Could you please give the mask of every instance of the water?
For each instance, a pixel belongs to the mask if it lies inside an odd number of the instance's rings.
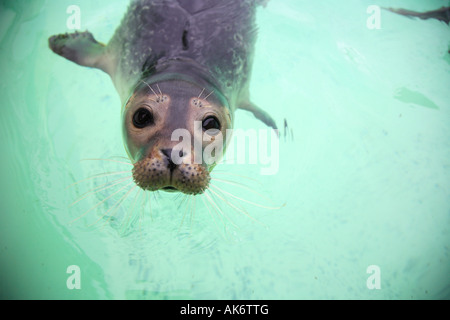
[[[120,187],[104,190],[71,206],[84,193],[109,181],[105,178],[87,180],[71,188],[66,187],[95,174],[129,169],[129,165],[108,161],[80,161],[95,158],[120,160],[125,155],[120,128],[120,101],[108,77],[100,71],[80,67],[53,54],[47,47],[48,36],[66,31],[67,9],[71,1],[2,1],[0,8],[0,58],[1,150],[0,297],[5,298],[48,299],[334,299],[445,299],[450,297],[449,223],[450,213],[450,91],[449,26],[434,20],[414,20],[382,11],[380,30],[367,29],[367,7],[372,4],[424,11],[450,4],[446,1],[318,1],[273,0],[258,12],[259,38],[256,51],[251,92],[254,102],[270,112],[281,127],[286,117],[289,128],[287,136],[281,129],[279,172],[273,176],[259,176],[259,165],[223,165],[216,170],[232,173],[225,176],[271,198],[262,198],[240,185],[221,184],[221,189],[266,206],[286,206],[274,211],[227,197],[239,210],[221,201],[223,212],[237,227],[227,220],[221,221],[206,197],[193,200],[168,194],[152,195],[147,199],[131,194],[115,213],[113,219],[100,219],[119,199],[100,202]],[[82,13],[82,30],[89,29],[99,41],[108,42],[127,7],[127,1],[82,1],[77,1]],[[81,269],[81,290],[68,290],[66,269],[73,264]],[[265,128],[250,115],[239,110],[236,128]],[[381,289],[368,289],[368,266],[379,267]],[[129,210],[134,212],[134,224],[126,215]],[[99,202],[98,207],[72,222]],[[137,218],[145,203],[144,219]]]

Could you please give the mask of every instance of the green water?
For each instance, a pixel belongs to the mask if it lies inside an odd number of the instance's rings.
[[[120,161],[125,154],[121,133],[119,98],[108,76],[97,70],[80,67],[53,54],[47,47],[47,37],[66,31],[67,8],[73,1],[0,1],[0,128],[1,150],[0,297],[28,299],[448,299],[450,295],[450,91],[449,26],[434,20],[414,20],[381,11],[381,29],[369,30],[366,25],[368,5],[400,7],[421,11],[449,5],[448,1],[320,1],[274,0],[258,12],[259,37],[256,50],[251,91],[254,102],[271,113],[282,129],[285,117],[290,130],[286,136],[281,129],[279,172],[275,175],[261,176],[257,165],[220,165],[216,177],[235,182],[216,185],[236,197],[214,198],[222,213],[205,197],[187,198],[164,193],[143,195],[120,184],[83,199],[83,193],[118,178],[108,176],[82,181],[95,174],[130,170],[129,164],[84,159],[110,159]],[[127,6],[127,1],[82,1],[76,1],[81,10],[81,30],[89,29],[101,42],[109,41]],[[236,112],[236,128],[265,128],[262,124],[243,111]],[[81,271],[81,289],[68,290],[66,269],[75,264]],[[380,289],[368,289],[368,266],[379,266]],[[130,190],[123,204],[117,201]],[[284,205],[276,210],[264,208]]]

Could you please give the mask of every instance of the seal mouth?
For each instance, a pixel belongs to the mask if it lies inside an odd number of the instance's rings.
[[[169,192],[179,192],[187,194],[195,195],[203,193],[209,186],[210,179],[209,171],[203,165],[195,164],[182,164],[172,171],[169,167],[161,158],[146,158],[134,164],[133,173],[133,178],[135,183],[141,188],[147,191],[155,191],[159,190]]]
[[[162,188],[163,191],[174,192],[180,191],[176,188],[171,186],[169,186],[167,187]]]

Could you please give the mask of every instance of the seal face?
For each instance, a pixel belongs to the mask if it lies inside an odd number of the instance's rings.
[[[144,82],[136,89],[124,108],[124,135],[127,149],[130,159],[134,162],[133,177],[137,185],[146,190],[153,191],[161,189],[167,191],[180,191],[187,194],[198,194],[203,192],[208,186],[210,179],[209,173],[215,163],[208,164],[203,157],[203,152],[208,142],[220,133],[224,137],[227,129],[231,128],[231,117],[227,107],[220,104],[220,100],[212,93],[207,97],[205,93],[205,89],[189,82],[177,80],[171,80],[151,84]],[[181,127],[185,132],[184,138],[191,141],[178,141],[172,137]],[[199,125],[200,135],[195,133],[195,122]],[[225,144],[223,140],[219,149],[225,149]],[[193,141],[197,137],[202,141]],[[200,144],[200,149],[194,146]],[[195,160],[201,158],[201,162]]]
[[[266,0],[132,0],[121,24],[107,45],[97,42],[91,33],[87,32],[52,36],[49,40],[49,46],[56,53],[80,65],[101,69],[110,75],[122,101],[123,135],[126,149],[133,164],[133,178],[138,186],[146,190],[180,191],[187,194],[200,194],[209,186],[210,173],[219,158],[215,156],[211,162],[204,153],[213,144],[217,150],[225,151],[227,142],[219,137],[226,137],[226,130],[233,128],[234,112],[238,108],[252,112],[256,117],[275,129],[275,123],[269,115],[250,102],[249,84],[254,44],[256,39],[255,13],[257,6]]]

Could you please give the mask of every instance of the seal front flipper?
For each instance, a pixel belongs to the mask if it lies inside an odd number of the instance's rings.
[[[113,59],[108,54],[105,45],[96,41],[91,33],[86,31],[81,33],[77,32],[69,34],[62,34],[53,36],[49,38],[49,46],[52,51],[61,56],[80,65],[100,69],[112,76],[114,70],[112,61]]]
[[[260,120],[268,126],[273,128],[273,129],[277,131],[278,129],[276,123],[273,119],[268,113],[257,106],[251,102],[248,102],[240,104],[238,108],[244,110],[251,112],[252,112],[255,117]]]

